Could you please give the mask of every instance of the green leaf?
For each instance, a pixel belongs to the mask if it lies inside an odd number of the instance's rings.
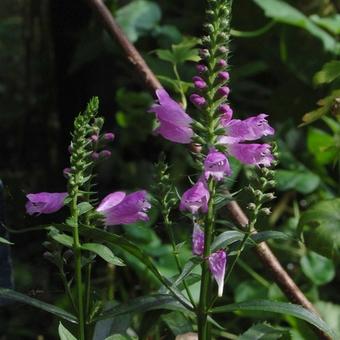
[[[183,311],[187,311],[174,297],[168,294],[154,294],[152,295],[139,297],[134,299],[130,299],[128,303],[119,305],[112,308],[95,317],[94,321],[102,320],[116,317],[117,316],[129,313],[143,313],[148,311],[162,309]]]
[[[235,242],[240,241],[244,238],[244,233],[242,233],[238,231],[225,231],[216,237],[213,242],[211,248],[212,246],[212,251],[214,251],[221,248],[224,248],[231,244]]]
[[[275,328],[270,325],[265,323],[260,323],[262,324],[258,324],[254,325],[250,328],[244,333],[238,337],[238,340],[273,340],[280,339],[284,333],[287,333],[287,330],[286,330]]]
[[[275,179],[277,183],[277,188],[282,191],[295,190],[301,193],[306,194],[313,192],[320,184],[320,179],[317,175],[306,169],[286,170],[280,170],[275,171]]]
[[[307,141],[308,150],[313,154],[315,158],[318,163],[323,165],[325,164],[329,164],[333,162],[336,156],[336,151],[334,148],[335,142],[334,137],[322,130],[312,127],[308,128]]]
[[[315,302],[315,306],[320,313],[321,316],[334,331],[337,334],[336,339],[340,339],[340,305],[331,303],[330,302],[320,301]]]
[[[321,27],[329,31],[335,35],[339,35],[340,33],[340,14],[334,14],[331,16],[325,17],[321,17],[315,14],[310,16],[310,19],[315,23]]]
[[[267,17],[272,18],[279,22],[301,28],[307,31],[322,41],[325,49],[326,50],[332,53],[338,52],[338,46],[335,38],[334,38],[324,30],[320,28],[309,19],[301,12],[297,9],[286,2],[279,0],[253,0],[256,4],[264,10]]]
[[[60,308],[44,302],[30,297],[21,293],[17,292],[13,290],[9,289],[0,288],[0,298],[21,303],[27,304],[43,310],[55,315],[63,319],[73,323],[77,323],[77,318],[73,315]]]
[[[303,234],[305,243],[308,248],[322,255],[335,260],[339,260],[340,256],[339,252],[340,248],[340,198],[322,201],[316,204],[303,213],[300,218],[298,227],[298,231]]]
[[[0,237],[0,244],[12,245],[15,244],[2,237]]]
[[[169,88],[175,92],[177,92],[177,93],[181,91],[180,89],[181,89],[186,93],[189,89],[193,87],[193,84],[189,82],[181,81],[176,80],[178,79],[173,79],[169,77],[161,75],[157,75],[157,77],[161,82],[163,85]]]
[[[253,300],[255,301],[250,301],[238,303],[217,307],[212,310],[213,313],[220,313],[240,311],[261,311],[293,316],[303,320],[313,325],[324,332],[332,336],[335,336],[333,330],[317,315],[311,312],[299,305],[288,303],[271,301],[267,300]]]
[[[81,234],[88,237],[92,237],[98,241],[105,242],[127,252],[135,257],[143,263],[155,276],[161,283],[167,287],[174,296],[185,306],[190,310],[192,309],[190,302],[181,294],[173,289],[167,279],[161,274],[153,263],[149,256],[132,243],[127,240],[123,237],[105,231],[97,228],[91,228],[82,226],[80,229]]]
[[[172,285],[174,287],[178,286],[182,281],[186,279],[189,274],[193,271],[195,267],[199,265],[202,261],[200,258],[196,257],[188,261],[184,266],[181,273],[180,274],[176,279]]]
[[[81,249],[89,251],[95,253],[107,262],[118,266],[125,266],[125,265],[121,259],[114,255],[112,251],[106,246],[102,244],[94,243],[84,243],[86,244],[82,244]]]
[[[104,339],[106,340],[138,340],[138,337],[131,336],[122,334],[115,334],[110,336],[106,338]]]
[[[54,228],[47,234],[54,240],[59,243],[67,247],[72,248],[73,246],[73,238],[70,236],[62,233],[58,233],[60,232]]]
[[[160,8],[158,4],[154,2],[143,0],[135,0],[124,6],[120,8],[116,11],[116,19],[120,26],[123,30],[131,42],[137,41],[139,37],[143,35],[152,30],[157,26],[161,18],[161,12]]]
[[[93,208],[93,207],[90,203],[86,202],[82,202],[80,203],[79,203],[77,207],[78,207],[79,215],[82,215],[92,210]]]
[[[335,276],[335,268],[333,262],[329,259],[314,252],[309,252],[301,258],[300,261],[303,273],[315,284],[318,285],[322,285],[332,281]]]
[[[76,340],[76,337],[75,337],[65,328],[61,322],[60,321],[58,329],[58,333],[60,338],[60,340]]]
[[[172,312],[161,316],[162,320],[170,329],[174,335],[175,336],[193,331],[191,322],[182,314],[184,313],[176,312]]]
[[[334,60],[325,64],[321,70],[315,74],[313,80],[315,84],[319,85],[332,82],[333,81],[340,76],[340,61],[336,60]]]
[[[262,242],[266,241],[270,239],[278,239],[287,240],[291,238],[290,236],[282,232],[277,231],[273,230],[266,230],[268,231],[263,231],[255,233],[256,234],[251,235],[251,239],[258,244]]]
[[[318,106],[321,106],[317,109],[312,111],[305,114],[302,118],[303,122],[300,126],[303,126],[311,123],[319,119],[323,116],[331,112],[334,102],[336,98],[340,97],[340,89],[338,89],[333,91],[330,95],[318,101]]]

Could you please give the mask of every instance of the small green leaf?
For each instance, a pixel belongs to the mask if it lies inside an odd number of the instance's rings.
[[[225,231],[216,237],[213,242],[211,248],[212,246],[212,251],[214,251],[221,248],[224,248],[231,244],[235,242],[240,241],[244,238],[244,233],[242,233],[238,231]]]
[[[135,0],[120,8],[116,12],[116,19],[119,24],[131,42],[137,41],[139,37],[145,34],[155,28],[158,24],[161,18],[161,12],[160,8],[158,4],[154,2],[143,0]]]
[[[161,316],[163,322],[168,326],[174,335],[175,336],[193,331],[191,322],[182,314],[184,313],[176,312],[171,312]]]
[[[306,194],[313,192],[320,184],[320,179],[317,175],[306,169],[286,170],[280,170],[275,171],[275,179],[277,183],[277,188],[282,191],[295,190],[301,193]]]
[[[73,239],[71,236],[64,234],[60,233],[56,230],[55,229],[51,231],[50,230],[49,235],[50,237],[57,242],[67,247],[72,248],[73,246]]]
[[[2,237],[0,237],[0,244],[12,245],[15,244]]]
[[[58,307],[30,297],[21,293],[17,292],[13,290],[9,289],[0,288],[0,298],[8,300],[22,303],[27,304],[48,312],[68,321],[73,323],[77,323],[77,318],[73,315]]]
[[[253,300],[255,301],[250,301],[232,304],[213,308],[212,313],[222,313],[240,311],[259,311],[276,313],[284,315],[288,315],[296,317],[305,321],[313,325],[324,332],[330,335],[335,337],[333,330],[317,315],[313,313],[299,305],[288,303],[271,301],[267,300]]]
[[[310,16],[310,19],[315,23],[321,27],[329,31],[335,35],[339,35],[340,33],[340,14],[334,14],[330,16],[326,17],[321,17],[315,14]]]
[[[315,24],[307,17],[301,12],[297,9],[288,3],[284,1],[278,0],[253,0],[256,4],[264,10],[267,17],[272,18],[279,22],[298,27],[303,29],[307,31],[319,39],[323,42],[324,48],[332,53],[337,53],[339,48],[338,47],[336,39]]]
[[[61,322],[60,321],[58,329],[58,333],[60,338],[60,340],[76,340],[76,337],[75,337],[65,328]]]
[[[282,335],[288,331],[286,330],[272,327],[272,326],[266,323],[261,323],[263,324],[258,324],[254,325],[250,328],[244,333],[238,337],[238,340],[274,340],[282,338]]]
[[[86,202],[82,202],[80,203],[79,203],[77,207],[78,207],[79,215],[82,215],[92,210],[93,208],[93,207],[90,203]]]
[[[334,304],[330,302],[322,301],[316,301],[315,306],[320,313],[321,316],[327,323],[335,332],[337,336],[336,335],[336,339],[340,339],[340,305],[338,304]]]
[[[86,243],[81,246],[83,250],[86,250],[95,253],[107,262],[118,266],[123,266],[125,265],[121,259],[115,256],[111,250],[106,246],[102,244],[94,243]]]
[[[317,109],[312,111],[305,114],[302,118],[303,122],[300,126],[303,126],[311,123],[319,119],[330,112],[333,106],[336,99],[336,98],[340,97],[340,89],[338,89],[333,91],[330,95],[318,101],[318,106],[321,106]]]
[[[334,60],[325,64],[321,70],[315,74],[313,80],[315,84],[319,85],[332,82],[333,81],[340,76],[340,61],[336,60]]]
[[[307,139],[307,143],[308,149],[314,156],[316,160],[319,164],[331,164],[334,160],[336,155],[336,151],[333,147],[335,143],[334,137],[327,133],[322,130],[312,127],[308,129]]]
[[[131,336],[123,334],[115,334],[110,336],[106,338],[104,339],[106,340],[138,340],[138,337]]]
[[[335,276],[335,268],[333,262],[329,259],[310,251],[300,259],[301,268],[304,273],[314,284],[318,285],[322,285],[332,281]]]
[[[310,208],[301,215],[298,228],[299,232],[303,233],[306,246],[310,249],[322,255],[335,260],[339,260],[340,256],[339,252],[340,248],[340,198],[321,201]]]

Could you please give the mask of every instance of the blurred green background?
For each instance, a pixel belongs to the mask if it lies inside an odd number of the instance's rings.
[[[153,117],[146,111],[152,102],[152,97],[115,42],[110,38],[84,1],[54,0],[2,0],[0,4],[0,128],[2,140],[0,144],[0,177],[5,184],[7,222],[12,228],[19,229],[51,221],[51,216],[34,218],[25,215],[25,194],[30,192],[66,190],[62,171],[68,164],[68,147],[73,119],[92,95],[100,96],[100,113],[106,118],[105,130],[115,132],[116,140],[111,144],[112,158],[99,166],[98,186],[101,196],[116,190],[150,189],[154,163],[162,149],[166,151],[171,170],[181,191],[188,185],[186,176],[192,173],[190,158],[185,147],[172,144],[152,135]],[[272,1],[268,0],[237,0],[233,6],[231,58],[231,103],[237,118],[264,112],[269,114],[269,121],[277,130],[277,140],[281,154],[277,180],[277,199],[273,204],[273,215],[268,219],[264,219],[259,227],[280,230],[295,236],[291,242],[270,242],[285,267],[327,320],[339,333],[340,307],[339,279],[336,275],[337,256],[324,248],[339,250],[340,228],[339,211],[324,233],[329,237],[322,245],[312,240],[303,245],[297,242],[299,216],[315,203],[325,199],[335,200],[334,210],[340,208],[340,203],[336,199],[340,192],[340,168],[336,163],[340,147],[337,116],[339,112],[339,79],[333,76],[340,68],[325,72],[324,65],[339,58],[340,2],[327,0]],[[173,45],[190,52],[189,57],[179,61],[177,67],[187,93],[192,91],[189,83],[196,70],[190,56],[197,52],[183,43],[201,36],[205,4],[204,0],[110,1],[105,2],[131,40],[135,43],[152,69],[176,98],[178,85],[171,62],[162,60],[160,50],[173,50]],[[12,251],[16,289],[36,297],[63,305],[62,288],[54,269],[43,257],[44,231],[11,235],[14,245]],[[54,340],[56,323],[50,316],[28,307],[17,305],[0,309],[0,339],[38,339],[38,335]],[[240,301],[245,299],[267,297],[285,300],[257,259],[244,256],[248,260],[237,271],[226,290],[226,299]],[[119,229],[154,257],[163,273],[175,275],[175,266],[170,256],[170,246],[156,215],[150,225]],[[116,297],[123,301],[156,288],[157,284],[133,258],[129,260],[130,269],[120,267],[115,278]],[[271,323],[288,327],[292,339],[315,339],[304,323],[288,318],[283,322],[269,315]],[[222,321],[229,331],[237,335],[261,319],[252,314]],[[181,323],[178,315],[167,314],[162,317],[158,326],[170,339],[176,333],[175,326]],[[299,127],[305,114],[316,110],[318,100],[326,98],[319,107],[330,120],[318,120],[307,126]],[[179,241],[187,240],[192,228],[183,216],[174,233]],[[248,169],[238,169],[229,185],[233,191],[240,189],[246,181]],[[100,293],[109,285],[107,268],[99,263],[96,283]],[[238,200],[245,206],[248,198],[241,194]],[[262,279],[251,273],[252,268],[261,275]],[[183,256],[190,252],[186,245]]]

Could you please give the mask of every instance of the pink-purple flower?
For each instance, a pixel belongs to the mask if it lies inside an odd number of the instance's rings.
[[[207,180],[210,176],[216,180],[219,181],[223,179],[224,175],[230,176],[231,174],[231,169],[227,158],[225,154],[212,149],[207,156],[204,162],[204,175]]]
[[[38,214],[36,215],[44,214],[48,214],[53,213],[61,209],[64,205],[64,201],[67,196],[67,192],[57,193],[41,192],[36,194],[31,193],[26,196],[28,200],[25,207],[28,214],[31,215]]]
[[[224,279],[227,261],[227,253],[223,250],[219,250],[216,252],[211,254],[208,259],[209,267],[210,270],[213,276],[217,283],[218,287],[218,295],[220,298],[223,294],[224,283]]]
[[[165,89],[157,89],[156,94],[159,102],[155,104],[150,108],[149,112],[154,112],[159,122],[159,127],[154,131],[164,137],[164,138],[176,143],[186,144],[190,143],[193,136],[193,131],[191,127],[192,120],[190,116],[186,113],[180,105],[169,96]]]
[[[229,145],[228,149],[229,153],[243,163],[248,164],[270,166],[274,159],[271,153],[271,146],[268,144],[246,144],[237,143]]]
[[[139,191],[126,195],[126,193],[118,191],[110,194],[105,197],[101,202],[96,210],[101,213],[104,217],[105,225],[131,224],[140,221],[148,221],[149,219],[147,213],[151,206],[151,205],[147,199],[147,195],[146,191]]]
[[[208,204],[210,196],[209,191],[206,184],[202,178],[196,184],[185,192],[182,196],[180,204],[180,210],[183,211],[187,210],[193,214],[197,214],[199,210],[205,214],[208,210]]]
[[[192,250],[193,254],[198,256],[202,256],[204,252],[204,233],[202,229],[200,227],[198,223],[194,222],[194,225],[192,237]]]

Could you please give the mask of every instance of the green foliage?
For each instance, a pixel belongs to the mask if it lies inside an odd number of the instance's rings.
[[[161,11],[158,4],[154,2],[150,1],[142,0],[135,0],[122,7],[117,10],[115,14],[117,21],[120,25],[131,42],[135,42],[139,37],[146,34],[156,27],[159,22],[161,18]]]
[[[0,244],[13,245],[13,243],[2,237],[0,237]]]
[[[339,260],[340,238],[340,231],[339,227],[340,219],[340,199],[325,200],[317,203],[302,214],[299,221],[299,229],[303,234],[304,240],[308,248],[322,255],[335,260]]]
[[[238,311],[261,311],[266,312],[277,313],[285,315],[290,315],[306,321],[310,323],[319,329],[331,336],[335,336],[333,330],[317,315],[312,313],[301,306],[288,303],[278,302],[266,300],[256,300],[254,301],[250,301],[238,303],[217,307],[212,310],[213,313],[224,313]]]
[[[338,54],[340,52],[339,45],[337,42],[338,41],[325,31],[321,29],[311,20],[301,12],[297,9],[284,1],[278,0],[252,0],[265,11],[265,15],[279,22],[298,27],[304,29],[322,41],[325,49],[326,50],[332,53]]]
[[[99,256],[103,259],[108,263],[118,266],[123,266],[125,265],[121,259],[114,255],[112,251],[109,248],[102,244],[94,243],[83,243],[81,246],[82,249],[85,250],[92,252]]]
[[[330,83],[332,82],[340,76],[340,61],[336,60],[334,60],[327,63],[326,63],[320,71],[316,73],[313,80],[316,85],[321,85],[326,83]]]
[[[238,340],[270,340],[274,340],[282,338],[283,333],[284,334],[288,332],[285,330],[276,328],[266,323],[260,323],[255,325],[254,325],[250,328],[244,333],[238,337]]]
[[[316,253],[312,252],[307,252],[307,254],[301,257],[300,261],[301,267],[304,273],[314,284],[319,285],[327,284],[333,280],[335,276],[335,269],[334,265],[332,261]]]
[[[77,319],[74,315],[60,308],[55,306],[36,299],[15,291],[8,289],[0,288],[0,297],[9,301],[23,303],[43,310],[56,316],[60,318],[68,321],[72,323],[76,323]]]
[[[67,330],[63,325],[61,322],[59,324],[58,331],[60,339],[61,340],[76,340],[76,339],[72,334],[72,333]]]

